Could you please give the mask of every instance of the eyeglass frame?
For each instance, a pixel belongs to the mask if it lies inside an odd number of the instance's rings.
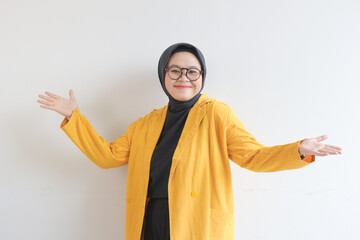
[[[175,68],[173,67],[180,69],[181,71],[181,72],[180,76],[176,79],[171,78],[169,74],[170,79],[175,80],[176,80],[180,79],[183,74],[183,69],[186,69],[186,73],[185,74],[187,78],[191,81],[197,81],[203,73],[203,71],[198,69],[199,68],[194,67],[186,68],[181,68],[177,66],[171,66],[164,69],[167,73],[168,72],[170,68]],[[199,71],[200,73],[199,77],[197,79],[193,80],[190,79],[187,74],[189,69],[195,69]]]

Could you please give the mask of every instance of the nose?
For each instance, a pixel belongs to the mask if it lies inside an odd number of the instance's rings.
[[[178,81],[190,81],[187,77],[186,75],[187,71],[186,69],[182,69],[182,74],[180,78],[179,77]]]

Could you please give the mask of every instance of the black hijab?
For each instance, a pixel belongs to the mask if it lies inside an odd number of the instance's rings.
[[[159,60],[158,65],[158,74],[161,85],[164,91],[169,98],[170,103],[185,103],[189,101],[191,101],[191,99],[187,101],[179,101],[175,99],[170,95],[165,86],[165,69],[172,55],[173,55],[178,52],[189,52],[195,55],[199,61],[200,62],[203,73],[202,74],[202,86],[198,94],[199,95],[204,86],[206,75],[206,70],[205,59],[202,53],[199,49],[192,45],[188,43],[176,43],[167,48],[162,54]],[[195,95],[194,98],[196,97]]]
[[[158,75],[163,89],[169,98],[168,109],[164,125],[151,159],[149,184],[148,189],[148,197],[153,198],[168,198],[168,180],[171,168],[172,158],[186,121],[188,114],[192,107],[199,98],[201,94],[200,93],[204,86],[204,82],[206,74],[205,60],[199,49],[192,45],[187,43],[178,43],[172,45],[165,50],[161,56],[158,65]],[[195,55],[199,61],[203,72],[202,77],[202,86],[198,94],[193,97],[193,98],[186,101],[179,101],[173,98],[167,90],[165,86],[165,69],[172,55],[178,52],[182,52],[184,51],[189,52]]]

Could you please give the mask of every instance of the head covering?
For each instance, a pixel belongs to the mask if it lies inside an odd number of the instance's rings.
[[[165,69],[172,55],[178,52],[185,52],[183,51],[189,52],[195,55],[199,61],[200,62],[203,73],[202,74],[202,86],[199,92],[194,98],[198,98],[202,89],[203,89],[205,81],[206,74],[206,70],[205,59],[203,55],[199,49],[192,45],[188,43],[176,43],[167,48],[162,54],[159,60],[158,67],[158,74],[161,85],[164,91],[169,98],[171,104],[172,103],[176,103],[178,104],[182,102],[187,102],[191,100],[191,99],[187,101],[179,101],[173,98],[167,90],[165,86]]]

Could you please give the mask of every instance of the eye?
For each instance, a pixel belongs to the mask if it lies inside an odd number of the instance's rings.
[[[180,73],[180,70],[177,68],[171,68],[168,70],[172,73]]]
[[[200,72],[196,69],[189,69],[188,73],[189,71],[189,74],[197,74]]]

